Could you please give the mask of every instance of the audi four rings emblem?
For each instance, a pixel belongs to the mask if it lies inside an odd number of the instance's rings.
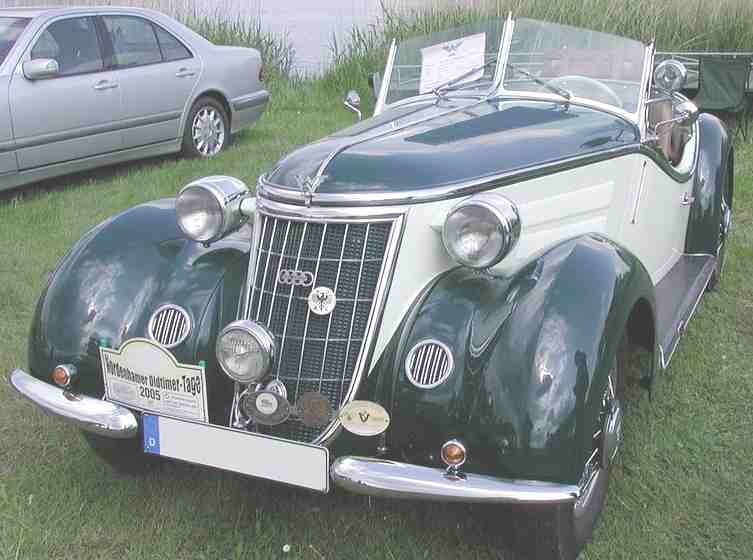
[[[290,269],[281,269],[278,274],[278,283],[295,286],[308,287],[313,285],[314,279],[313,273],[306,271],[302,271]]]

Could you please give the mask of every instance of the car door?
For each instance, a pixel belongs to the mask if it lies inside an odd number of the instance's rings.
[[[33,41],[13,74],[9,90],[11,112],[19,169],[24,170],[78,159],[122,149],[122,134],[117,128],[121,117],[120,91],[114,73],[107,70],[95,18],[86,17],[67,17],[51,21]],[[25,60],[47,58],[56,60],[59,67],[58,75],[49,79],[31,80],[23,75],[22,64]]]
[[[657,133],[655,128],[658,123],[668,121],[673,118],[673,99],[665,99],[650,105],[647,118],[650,141],[646,142],[647,154],[640,157],[640,179],[634,186],[630,194],[622,233],[623,243],[637,255],[646,267],[654,283],[658,283],[684,253],[685,239],[693,188],[692,171],[697,138],[693,138],[680,155],[672,156],[671,139],[674,128],[670,125],[661,126]]]
[[[161,26],[143,17],[127,15],[101,15],[106,35],[111,44],[114,69],[122,90],[124,125],[124,144],[127,148],[160,142],[175,140],[181,136],[180,126],[182,114],[200,75],[200,62],[184,44]]]

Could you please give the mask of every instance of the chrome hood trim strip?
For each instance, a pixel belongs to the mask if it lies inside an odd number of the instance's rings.
[[[477,192],[510,184],[625,155],[640,152],[642,148],[641,144],[635,143],[604,151],[577,156],[527,168],[510,171],[465,182],[412,191],[398,191],[375,193],[313,193],[310,200],[311,206],[341,206],[360,207],[401,205],[433,201],[469,195]],[[261,175],[257,184],[257,194],[258,198],[301,206],[306,205],[307,197],[300,191],[274,184],[268,181],[266,175]]]

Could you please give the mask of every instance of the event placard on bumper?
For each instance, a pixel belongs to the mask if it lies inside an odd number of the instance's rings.
[[[144,338],[134,338],[125,342],[119,350],[100,348],[106,399],[136,409],[193,421],[208,422],[205,372],[202,366],[183,364],[178,363],[169,351],[152,341]]]

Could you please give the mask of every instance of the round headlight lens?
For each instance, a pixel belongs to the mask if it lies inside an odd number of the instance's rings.
[[[512,250],[520,235],[520,219],[515,205],[505,197],[494,193],[483,193],[461,202],[452,209],[446,218],[443,229],[443,242],[449,254],[460,263],[469,267],[481,269],[493,266],[499,262]]]
[[[225,373],[235,381],[245,384],[261,382],[270,372],[274,358],[275,348],[274,336],[263,325],[248,320],[234,321],[223,329],[217,340],[216,351],[218,362]]]
[[[181,191],[176,201],[176,212],[178,225],[188,238],[201,242],[208,242],[221,235],[223,227],[223,210],[218,199],[210,190],[197,185],[187,187]]]

